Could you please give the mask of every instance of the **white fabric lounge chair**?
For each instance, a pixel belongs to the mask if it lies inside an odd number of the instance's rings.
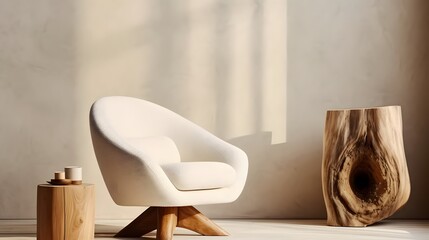
[[[115,235],[119,237],[139,237],[157,228],[157,239],[171,239],[175,226],[187,228],[203,235],[227,235],[227,233],[195,209],[192,205],[226,203],[235,201],[241,193],[245,184],[248,170],[248,160],[246,154],[240,149],[218,138],[204,129],[168,109],[147,101],[130,97],[113,96],[102,98],[96,101],[90,109],[90,126],[93,145],[97,160],[109,193],[116,204],[124,206],[148,206],[149,208],[122,230]]]

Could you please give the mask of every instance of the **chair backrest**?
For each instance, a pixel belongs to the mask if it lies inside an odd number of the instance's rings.
[[[177,115],[169,110],[150,102],[135,98],[118,96],[112,96],[110,97],[105,97],[100,99],[94,104],[93,108],[101,117],[96,121],[100,122],[104,122],[109,125],[109,128],[114,129],[117,134],[124,138],[137,138],[155,136],[166,135],[170,133],[169,129],[178,119]]]
[[[114,134],[121,138],[125,139],[160,136],[166,136],[172,139],[178,148],[180,153],[181,159],[185,161],[194,161],[191,159],[196,159],[208,161],[215,159],[210,159],[210,150],[202,140],[221,141],[211,133],[176,113],[168,109],[148,101],[131,97],[117,96],[110,96],[101,98],[95,102],[91,110],[91,117],[96,121],[100,128],[104,128],[102,132],[107,132],[114,131]]]

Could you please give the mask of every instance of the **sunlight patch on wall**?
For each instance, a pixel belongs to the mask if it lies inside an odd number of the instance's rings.
[[[186,113],[195,121],[200,122],[207,128],[223,138],[230,139],[265,132],[272,132],[272,143],[286,142],[286,3],[282,1],[273,1],[265,2],[221,1],[214,0],[201,2],[195,1],[188,5],[189,9],[189,34],[187,47],[188,51],[186,56],[189,60],[189,74],[186,95],[188,101],[199,106],[200,111],[190,111]]]

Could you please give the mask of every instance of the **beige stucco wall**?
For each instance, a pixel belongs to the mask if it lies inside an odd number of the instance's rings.
[[[112,202],[105,187],[92,150],[88,124],[88,111],[92,102],[104,95],[126,95],[148,99],[174,110],[245,150],[249,154],[250,167],[247,185],[240,199],[232,204],[200,207],[203,211],[214,217],[325,217],[320,180],[321,150],[324,113],[329,108],[399,104],[403,106],[405,142],[412,183],[412,194],[409,204],[396,216],[405,217],[429,217],[428,209],[424,207],[429,195],[424,175],[429,171],[426,127],[428,99],[428,5],[425,0],[345,1],[320,0],[258,1],[243,0],[135,1],[93,1],[18,0],[0,2],[0,106],[2,113],[0,120],[0,179],[2,183],[0,199],[0,218],[34,218],[36,207],[36,185],[49,179],[52,172],[67,165],[83,165],[85,181],[97,184],[97,218],[131,218],[139,214],[143,208],[119,207]]]

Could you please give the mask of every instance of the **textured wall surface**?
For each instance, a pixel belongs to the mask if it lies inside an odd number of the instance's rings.
[[[88,122],[88,112],[92,102],[104,95],[128,95],[147,99],[172,109],[248,152],[250,164],[248,181],[242,196],[234,203],[200,208],[213,217],[325,217],[320,175],[323,125],[326,109],[398,104],[403,108],[405,144],[412,186],[410,202],[395,216],[415,218],[429,216],[425,203],[429,202],[425,176],[429,170],[427,145],[429,133],[425,125],[428,121],[428,28],[429,8],[426,0],[370,0],[283,0],[264,1],[236,0],[140,1],[136,0],[114,1],[97,0],[91,1],[17,0],[0,2],[0,105],[3,114],[0,120],[0,179],[2,183],[0,199],[0,218],[34,218],[36,211],[36,185],[50,179],[52,172],[67,165],[81,165],[84,169],[84,180],[96,184],[97,218],[133,218],[141,212],[142,208],[116,206],[108,195],[92,150]]]

